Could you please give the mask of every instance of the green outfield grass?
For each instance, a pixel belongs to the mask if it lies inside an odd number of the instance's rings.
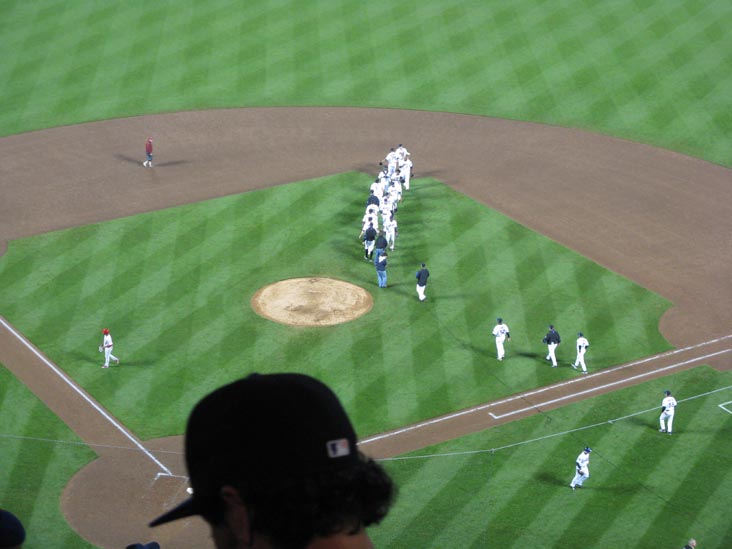
[[[565,0],[558,2],[472,0],[447,3],[435,0],[310,1],[198,2],[191,0],[108,2],[45,0],[37,2],[0,2],[0,31],[4,39],[0,65],[0,135],[64,124],[156,112],[238,106],[329,105],[393,107],[469,113],[583,128],[659,145],[728,165],[732,148],[732,57],[723,53],[732,51],[732,4],[726,0],[638,1]]]
[[[732,416],[717,405],[732,400],[732,375],[703,367],[688,371],[458,439],[384,462],[402,490],[394,513],[372,532],[377,547],[464,548],[588,547],[679,548],[692,536],[706,549],[732,547],[732,531],[729,514],[720,510],[732,491],[732,439],[727,435],[732,425]],[[662,390],[671,387],[679,402],[672,436],[657,432]],[[574,473],[574,460],[587,444],[592,447],[590,477],[582,489],[574,492],[568,487]]]
[[[590,368],[603,367],[666,348],[655,321],[670,304],[429,179],[400,217],[401,243],[389,266],[391,288],[378,295],[374,271],[359,258],[353,204],[363,202],[363,174],[339,175],[339,199],[330,203],[332,219],[309,217],[299,230],[280,235],[265,232],[284,211],[330,180],[293,184],[272,195],[264,191],[14,242],[0,261],[0,311],[143,438],[181,432],[190,406],[206,391],[255,367],[309,371],[337,388],[362,435],[572,375],[572,370],[545,368],[539,340],[551,320],[567,339],[580,328],[591,338]],[[0,135],[100,119],[170,111],[242,106],[325,105],[388,107],[469,113],[583,128],[665,147],[728,165],[732,143],[732,4],[721,0],[514,1],[275,1],[75,2],[0,2]],[[373,534],[379,547],[680,547],[690,534],[704,547],[731,547],[729,421],[711,396],[681,404],[675,438],[655,437],[656,411],[627,420],[500,451],[388,463],[403,492],[395,510]],[[94,455],[4,368],[0,367],[0,505],[15,510],[34,534],[26,547],[87,547],[61,517],[58,498],[66,481]],[[672,387],[679,398],[730,385],[729,376],[698,369],[429,449],[418,455],[497,448],[659,406],[661,388]],[[272,279],[303,275],[303,271],[346,279],[369,288],[377,299],[372,313],[349,325],[319,330],[285,328],[256,317],[245,305],[256,287]],[[586,442],[596,447],[587,489],[574,495],[567,487],[574,457]],[[496,363],[487,333],[499,313],[509,322],[514,337],[505,365]],[[101,372],[96,348],[101,325],[111,326],[124,367]],[[425,307],[415,308],[413,272],[425,258],[433,274]],[[435,222],[442,238],[406,239]],[[438,200],[448,200],[454,210],[429,208]]]
[[[0,309],[11,322],[139,436],[149,438],[181,433],[184,415],[204,393],[247,372],[293,370],[310,373],[330,383],[343,398],[364,436],[577,375],[568,365],[574,359],[573,342],[579,329],[592,341],[588,364],[594,370],[671,348],[656,327],[669,302],[436,181],[418,178],[399,209],[400,230],[396,250],[389,255],[389,289],[378,289],[373,264],[364,260],[358,234],[371,176],[353,172],[41,235],[13,242],[0,262]],[[372,312],[352,322],[329,328],[290,328],[259,317],[248,304],[257,289],[281,279],[315,275],[345,279],[369,290],[375,299]],[[97,348],[102,327],[110,327],[123,367],[102,372]],[[569,342],[558,350],[563,369],[548,368],[541,339],[553,322]],[[506,362],[497,362],[491,330],[498,315],[504,317],[513,331]],[[417,301],[414,273],[425,260],[431,272],[427,302]],[[288,219],[287,227],[274,231],[275,219]]]
[[[61,514],[60,501],[62,490],[72,476],[96,455],[52,412],[6,369],[4,365],[0,364],[0,462],[2,466],[0,477],[0,508],[9,509],[21,519],[28,533],[27,548],[56,547],[80,548],[91,547],[70,528]]]

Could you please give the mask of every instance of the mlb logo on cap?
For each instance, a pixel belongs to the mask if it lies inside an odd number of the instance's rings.
[[[331,458],[336,458],[346,456],[350,454],[350,448],[349,443],[347,439],[343,438],[344,439],[340,439],[329,441],[326,443],[328,455]]]

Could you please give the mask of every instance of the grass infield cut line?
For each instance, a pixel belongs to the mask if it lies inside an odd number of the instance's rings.
[[[535,409],[586,394],[602,390],[611,387],[622,384],[651,375],[691,363],[700,361],[732,351],[732,349],[725,350],[698,357],[664,367],[642,373],[628,378],[590,388],[582,391],[576,392],[544,402],[509,412],[500,415],[496,415],[491,412],[488,414],[495,419],[500,419]]]
[[[55,365],[40,353],[18,332],[6,322],[4,318],[0,317],[0,323],[20,342],[48,367],[52,371],[58,376],[74,391],[85,401],[91,406],[119,431],[126,438],[131,441],[134,446],[148,457],[167,475],[172,476],[172,472],[149,452],[134,436],[94,401],[77,385],[69,378]]]
[[[618,422],[650,412],[657,412],[659,407],[655,407],[593,424],[531,439],[517,442],[495,448],[457,452],[453,452],[423,455],[419,456],[406,456],[386,458],[382,458],[377,461],[394,461],[456,456],[486,453],[492,453],[528,444],[593,428],[610,424],[611,425]],[[677,402],[685,402],[727,390],[732,389],[732,385],[717,389],[682,399]],[[723,404],[732,403],[731,401]]]
[[[567,381],[539,388],[539,389],[493,402],[480,405],[458,412],[430,420],[364,439],[357,444],[362,445],[392,437],[408,432],[416,430],[483,410],[492,407],[545,392],[556,388],[566,386],[605,374],[613,372],[680,353],[716,343],[732,338],[732,334],[682,348],[662,353],[623,365],[603,370],[590,375],[578,377]]]

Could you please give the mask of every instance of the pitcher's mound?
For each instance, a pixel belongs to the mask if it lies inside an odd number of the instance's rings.
[[[301,278],[284,280],[264,287],[257,291],[251,300],[252,307],[259,315],[279,323],[296,326],[327,326],[347,322],[359,317],[366,313],[372,308],[373,302],[371,295],[365,290],[353,284],[334,279],[318,278]]]

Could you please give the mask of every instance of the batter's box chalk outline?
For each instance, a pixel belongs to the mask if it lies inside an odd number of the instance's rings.
[[[727,401],[729,402],[725,402],[718,405],[721,409],[730,414],[732,414],[732,410],[731,410],[724,406],[727,405],[732,404],[732,401]]]

